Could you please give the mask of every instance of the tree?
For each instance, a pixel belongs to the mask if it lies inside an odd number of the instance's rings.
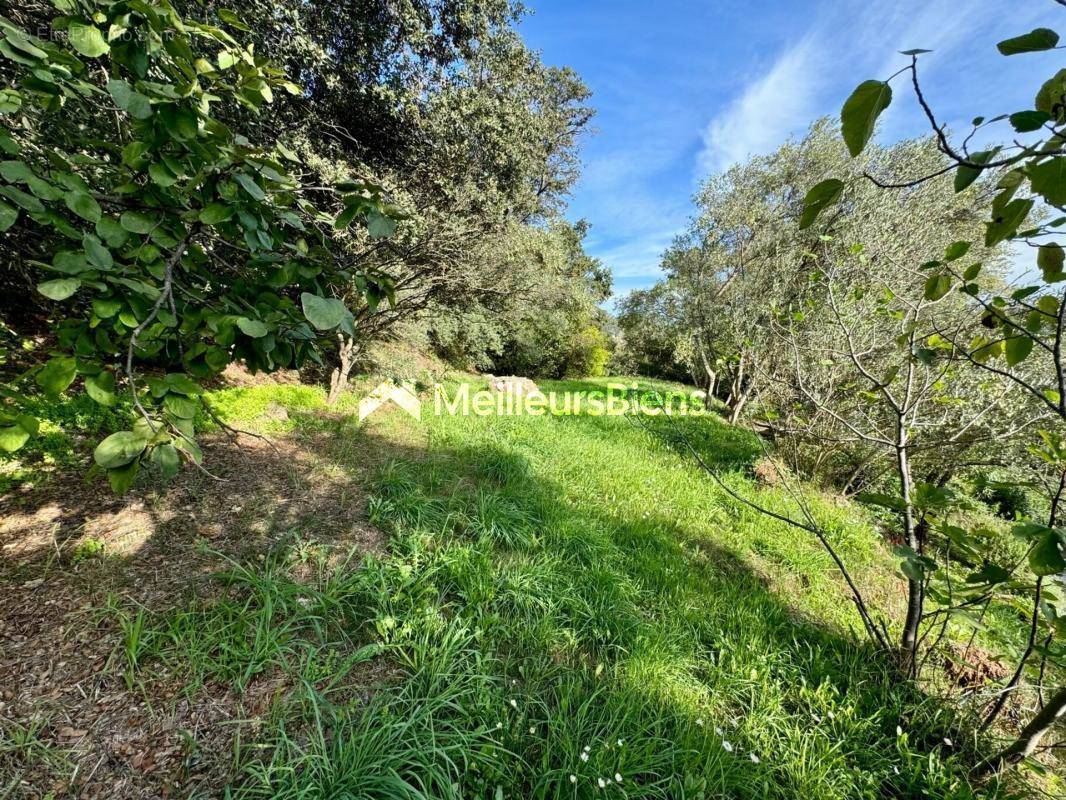
[[[1062,246],[1054,240],[1056,229],[1066,222],[1066,199],[1066,151],[1063,147],[1066,119],[1066,70],[1060,70],[1040,84],[1031,108],[991,118],[975,117],[971,134],[956,145],[928,102],[919,81],[918,58],[929,51],[904,51],[910,62],[887,80],[870,80],[860,84],[843,106],[841,118],[844,135],[853,156],[860,154],[870,141],[878,115],[892,102],[891,81],[901,76],[907,77],[919,106],[930,126],[947,164],[939,170],[919,172],[898,181],[867,174],[868,181],[884,189],[910,190],[953,172],[955,191],[962,191],[986,173],[995,175],[997,190],[983,236],[986,247],[1014,240],[1035,248],[1040,276],[1029,285],[1007,293],[984,275],[980,262],[962,269],[951,255],[971,245],[963,240],[941,257],[927,263],[929,293],[959,292],[968,299],[985,332],[971,337],[968,330],[949,329],[942,334],[972,367],[1009,379],[1061,422],[1066,422],[1066,374],[1061,354],[1066,304],[1066,295],[1058,284],[1065,280]],[[1066,571],[1066,534],[1057,526],[1062,490],[1061,478],[1046,521],[1032,521],[1018,527],[1018,534],[1028,542],[1028,565],[1034,578],[1027,644],[1003,692],[1017,688],[1042,623],[1051,627],[1048,644],[1054,634],[1062,635],[1066,609],[1046,585],[1048,578]],[[1056,721],[1066,715],[1066,688],[1059,688],[1013,741],[980,767],[983,773],[1031,756]],[[999,53],[1009,56],[1057,48],[1060,36],[1050,29],[1039,29],[998,43]],[[806,199],[809,221],[847,195],[845,184],[838,179],[828,179],[811,188]],[[1015,134],[1014,143],[972,152],[968,146],[974,135],[987,126],[1007,121]],[[1060,466],[1057,448],[1061,432],[1043,434],[1049,460]],[[1004,706],[1002,701],[995,703],[984,722],[986,728]],[[1040,206],[1050,209],[1050,222],[1040,216]]]
[[[118,492],[127,490],[143,465],[172,476],[183,460],[202,465],[193,425],[198,414],[209,413],[200,383],[235,360],[268,371],[318,358],[322,337],[353,329],[354,317],[339,297],[355,283],[369,302],[393,293],[389,279],[332,248],[334,233],[361,219],[371,239],[391,235],[399,213],[385,204],[382,187],[355,179],[324,186],[295,173],[301,161],[281,140],[256,145],[241,133],[241,120],[253,117],[281,91],[298,95],[303,91],[225,29],[242,27],[231,12],[219,8],[207,22],[181,18],[167,2],[64,0],[56,4],[63,14],[47,22],[51,9],[32,2],[12,11],[14,20],[0,18],[3,87],[0,91],[0,147],[7,158],[0,166],[0,257],[6,266],[4,315],[50,326],[51,359],[32,364],[1,387],[0,448],[18,450],[35,432],[38,423],[19,408],[28,390],[58,398],[80,379],[87,394],[101,405],[114,405],[124,391],[136,412],[131,429],[115,432],[98,444],[93,457]],[[54,35],[45,41],[27,31],[50,25]]]

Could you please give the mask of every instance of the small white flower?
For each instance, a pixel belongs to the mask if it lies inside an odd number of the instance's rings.
[[[591,750],[591,746],[586,745],[583,749],[583,752],[588,752]]]
[[[901,737],[903,734],[903,730],[901,726],[897,725],[896,729],[896,733],[897,737]]]
[[[618,739],[617,741],[617,745],[618,747],[622,747],[623,745],[623,741],[622,739]]]
[[[589,760],[589,756],[587,752],[582,752],[580,756],[580,757],[583,762],[587,762]]]
[[[597,780],[597,784],[600,789],[602,789],[606,787],[606,781],[602,778],[598,778]]]
[[[821,723],[822,719],[822,717],[816,714],[812,714],[812,718],[815,723],[817,724]]]
[[[832,720],[833,718],[834,720],[834,712],[830,711],[827,714],[828,719]]]
[[[530,726],[529,729],[529,733],[531,734],[535,734],[536,730],[535,726]]]
[[[498,722],[496,726],[497,729],[502,729],[503,725],[503,723],[502,722]]]
[[[754,753],[750,753],[749,756],[750,760],[755,764],[759,764],[760,762],[760,758]]]
[[[946,736],[943,740],[944,744],[948,746],[949,747],[953,746],[953,743],[951,739],[947,737]]]
[[[573,774],[569,775],[569,780],[571,784],[576,784],[577,780],[577,776]]]
[[[617,772],[616,772],[614,776],[614,779],[616,783],[622,783],[623,779],[621,774]]]
[[[723,749],[727,752],[733,752],[733,748],[732,744],[725,740],[723,740],[722,745]]]
[[[517,702],[513,697],[509,702],[512,708],[517,709],[518,704],[517,703]]]
[[[517,679],[512,679],[511,684],[513,685],[517,685],[518,683]]]
[[[894,765],[893,768],[893,770],[894,774],[899,775],[900,773],[899,767]]]
[[[702,727],[704,723],[701,717],[696,720],[696,725]]]
[[[722,728],[718,726],[715,726],[714,731],[717,736],[721,737],[725,734]]]

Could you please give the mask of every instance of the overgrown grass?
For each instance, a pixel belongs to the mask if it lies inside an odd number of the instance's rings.
[[[238,772],[227,795],[236,798],[449,798],[482,797],[780,798],[975,797],[963,775],[975,758],[973,736],[944,706],[907,684],[853,633],[859,627],[830,561],[814,541],[733,501],[661,437],[622,418],[571,416],[530,418],[450,417],[423,419],[430,447],[394,461],[379,473],[368,506],[371,520],[391,532],[390,555],[352,569],[320,562],[311,579],[293,580],[290,567],[299,553],[286,546],[262,563],[231,564],[222,596],[145,621],[130,611],[116,610],[127,636],[117,657],[132,684],[160,665],[187,676],[190,687],[216,680],[243,691],[260,675],[281,673],[292,688],[278,699],[262,741],[237,753]],[[745,471],[761,450],[754,437],[710,417],[683,423],[706,457],[726,466],[731,487],[773,508],[797,513],[794,489],[757,489]],[[853,568],[875,574],[886,558],[873,530],[855,510],[804,489],[806,502]],[[364,441],[340,452],[357,460],[393,427],[420,423],[398,416],[365,429],[339,428]],[[386,664],[391,677],[365,692],[367,664]],[[573,381],[545,388],[581,389]]]

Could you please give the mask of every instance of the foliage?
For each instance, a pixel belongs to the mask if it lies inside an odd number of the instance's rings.
[[[147,616],[138,627],[136,611],[118,610],[129,645],[116,649],[115,666],[146,683],[162,670],[194,687],[204,680],[235,687],[278,670],[292,677],[293,691],[279,694],[263,738],[241,751],[240,770],[229,790],[233,797],[297,797],[339,790],[375,797],[416,797],[429,786],[436,796],[595,797],[601,778],[620,796],[655,798],[715,796],[854,798],[894,794],[935,798],[996,797],[998,789],[970,786],[964,768],[975,759],[964,722],[896,678],[885,663],[847,633],[856,622],[818,545],[730,499],[658,436],[619,417],[564,416],[545,418],[426,417],[430,450],[387,465],[373,478],[369,514],[393,536],[388,555],[335,566],[336,556],[324,553],[306,569],[292,540],[283,543],[262,562],[228,563],[210,599]],[[722,458],[731,486],[784,512],[797,506],[786,489],[759,489],[741,471],[761,449],[754,435],[707,416],[690,422],[687,433],[708,459]],[[803,488],[801,494],[850,559],[874,572],[882,560],[875,533],[857,510]],[[356,468],[366,460],[370,437],[352,441],[341,468]],[[544,383],[544,390],[586,391],[603,387],[601,382]],[[366,674],[390,676],[367,696],[359,688]]]
[[[997,189],[983,231],[983,246],[988,247],[1015,240],[1035,248],[1040,276],[1023,276],[1029,285],[1006,291],[984,267],[984,259],[972,255],[977,236],[962,237],[921,264],[926,276],[923,299],[934,303],[957,292],[979,328],[972,323],[920,332],[937,338],[938,347],[977,371],[1011,383],[1057,423],[1030,451],[1042,461],[1048,481],[1048,517],[1016,524],[1015,533],[1026,545],[1027,557],[1020,562],[1029,572],[1014,576],[1015,569],[985,569],[967,582],[1001,584],[1012,581],[1011,589],[1027,591],[1027,641],[1011,677],[985,717],[983,728],[991,725],[1005,705],[1008,693],[1018,688],[1039,639],[1043,664],[1060,636],[1066,613],[1059,587],[1044,579],[1066,571],[1066,536],[1060,528],[1059,510],[1066,479],[1061,427],[1066,418],[1066,396],[1061,348],[1066,299],[1058,285],[1064,278],[1062,249],[1055,234],[1066,218],[1066,189],[1066,154],[1063,150],[1064,70],[1047,77],[1036,92],[1032,108],[973,121],[973,130],[960,145],[955,145],[924,96],[919,78],[918,61],[928,50],[905,51],[910,63],[885,81],[866,81],[856,89],[842,110],[842,122],[852,155],[860,154],[872,135],[876,118],[891,102],[890,81],[901,75],[908,76],[919,104],[931,127],[946,164],[942,169],[917,171],[903,179],[886,181],[870,175],[869,179],[880,188],[911,191],[953,171],[955,192],[962,192],[983,176],[991,175]],[[989,771],[1029,757],[1066,708],[1066,689],[1058,689],[1023,728],[1016,740],[987,761],[981,770]],[[1057,48],[1059,37],[1053,30],[1039,29],[998,43],[999,52],[1006,57]],[[971,152],[969,142],[986,127],[1005,121],[1014,131],[1013,143]],[[967,548],[975,532],[956,527],[950,538]],[[809,209],[811,219],[831,204]],[[922,351],[914,351],[912,360],[922,359]],[[1036,681],[1043,682],[1043,666]]]
[[[79,380],[93,401],[109,407],[126,391],[138,413],[131,429],[114,432],[95,449],[95,460],[117,492],[128,490],[142,465],[172,475],[182,461],[201,462],[192,421],[201,410],[202,381],[235,360],[266,372],[317,358],[321,334],[352,327],[354,317],[333,295],[357,285],[369,300],[392,294],[391,282],[332,252],[333,232],[360,218],[372,239],[391,234],[397,212],[384,204],[381,187],[357,180],[319,188],[299,174],[300,160],[282,141],[255,143],[243,134],[244,123],[282,92],[298,95],[303,91],[229,32],[244,28],[228,10],[218,8],[208,20],[182,18],[167,2],[59,2],[60,15],[47,22],[48,10],[34,2],[1,20],[4,85],[0,114],[0,145],[7,157],[0,167],[0,227],[7,231],[0,255],[10,266],[5,306],[26,317],[38,308],[50,326],[50,360],[31,364],[5,384],[0,446],[15,451],[37,432],[38,421],[25,410],[29,390],[58,398]],[[51,31],[47,41],[27,29]]]

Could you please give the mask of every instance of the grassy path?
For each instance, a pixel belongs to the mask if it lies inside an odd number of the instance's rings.
[[[731,498],[657,434],[620,417],[408,417],[394,411],[357,424],[354,399],[325,414],[318,389],[270,385],[217,393],[211,401],[230,420],[278,434],[279,450],[260,445],[249,461],[230,465],[236,480],[219,485],[190,474],[165,490],[150,488],[135,502],[113,500],[112,521],[141,508],[142,544],[122,555],[103,539],[102,555],[78,561],[83,540],[45,541],[32,560],[14,568],[8,605],[31,613],[38,574],[52,587],[68,583],[70,606],[40,624],[10,653],[62,651],[73,685],[36,681],[33,668],[18,673],[18,717],[0,731],[0,786],[44,785],[37,772],[75,782],[96,764],[113,797],[155,797],[167,785],[171,794],[241,798],[654,798],[688,800],[719,798],[969,798],[996,794],[971,788],[962,776],[974,757],[972,737],[937,703],[900,682],[854,633],[859,623],[828,557],[808,535],[759,515]],[[780,512],[798,512],[786,487],[758,487],[746,474],[761,450],[754,436],[710,417],[683,423],[704,456],[724,468],[732,489]],[[807,503],[851,567],[881,600],[894,594],[877,535],[857,509],[803,488]],[[73,729],[82,736],[80,755],[61,749]],[[138,766],[124,752],[155,760],[154,772]],[[545,389],[589,390],[594,384],[555,383]],[[100,715],[95,697],[109,697],[115,711]],[[93,646],[48,633],[67,629]],[[78,531],[108,528],[87,517]],[[55,684],[63,691],[58,700],[40,696]]]
[[[350,576],[337,601],[367,615],[373,640],[400,662],[402,676],[365,711],[319,702],[298,735],[283,737],[270,760],[238,784],[240,796],[283,797],[755,797],[797,798],[971,797],[955,766],[958,733],[937,706],[902,687],[849,632],[857,624],[826,555],[806,536],[754,514],[728,497],[657,437],[618,417],[444,418],[424,420],[429,446],[392,462],[374,482],[369,517],[391,534],[391,555]],[[733,485],[778,509],[791,507],[784,489],[757,490],[738,470],[758,452],[751,436],[708,418],[694,423],[691,431],[710,458],[737,467]],[[849,561],[859,569],[881,558],[873,532],[851,511],[813,494],[809,500]],[[368,447],[414,422],[398,416],[361,431]]]

